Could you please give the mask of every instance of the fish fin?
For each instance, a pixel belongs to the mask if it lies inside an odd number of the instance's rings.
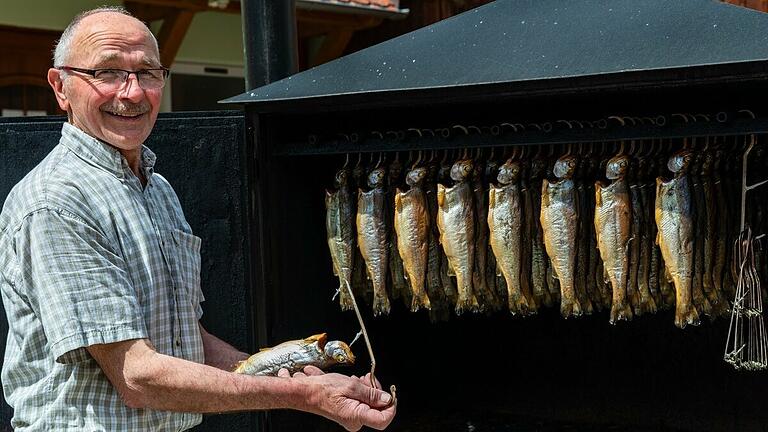
[[[491,188],[489,190],[489,208],[493,208],[495,206],[495,202],[496,194],[495,187],[494,189],[492,185]]]
[[[549,205],[549,201],[548,190],[549,183],[547,179],[542,180],[542,194],[541,198],[542,202],[542,207],[545,207]]]
[[[445,188],[442,184],[438,184],[437,187],[437,202],[439,207],[444,207],[445,199]]]
[[[394,203],[395,211],[398,213],[402,212],[402,201],[401,192],[399,188],[398,188],[395,194],[394,199]]]
[[[264,347],[259,349],[259,352],[264,352],[272,350],[272,347]]]
[[[448,265],[447,272],[448,276],[452,276],[455,277],[456,275],[455,271],[454,270],[452,265],[448,261]]]
[[[307,343],[317,342],[321,349],[323,348],[327,341],[327,333],[322,333],[314,335],[313,335],[306,338],[303,340]]]
[[[596,182],[595,185],[595,195],[596,207],[598,207],[602,205],[602,186],[600,182]]]

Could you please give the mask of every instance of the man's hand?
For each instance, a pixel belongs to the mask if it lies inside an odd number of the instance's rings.
[[[326,374],[316,367],[308,366],[303,372],[298,372],[293,375],[294,379],[308,386],[309,390],[307,411],[326,417],[338,423],[350,431],[357,431],[365,425],[381,431],[390,424],[396,414],[396,405],[392,403],[392,396],[382,390],[379,383],[375,381],[375,387],[371,386],[370,373],[363,377],[351,377],[339,374]],[[285,369],[281,369],[278,373],[279,377],[290,378],[289,372]]]

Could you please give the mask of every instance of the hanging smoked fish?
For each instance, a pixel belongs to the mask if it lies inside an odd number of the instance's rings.
[[[640,209],[644,208],[644,204],[641,199],[639,180],[637,178],[637,162],[629,158],[630,164],[629,168],[630,184],[629,190],[630,194],[632,213],[631,211],[632,219],[631,229],[632,239],[629,250],[630,256],[630,265],[629,282],[630,302],[632,303],[635,315],[640,316],[646,313],[656,313],[657,307],[652,297],[647,283],[639,278],[639,274],[641,258],[641,249],[642,232],[644,224],[643,213]]]
[[[522,271],[522,219],[523,215],[519,181],[521,167],[519,163],[511,161],[507,161],[500,167],[498,175],[498,186],[491,185],[489,191],[489,203],[487,221],[490,231],[490,242],[500,273],[504,276],[508,291],[507,295],[509,312],[515,315],[529,316],[536,313],[535,303],[530,292],[525,292],[521,283]]]
[[[370,305],[373,297],[373,287],[371,281],[367,276],[367,271],[365,266],[365,262],[360,251],[359,246],[355,250],[354,266],[352,273],[352,278],[353,282],[352,287],[353,293],[363,299],[366,304]],[[366,168],[360,162],[358,158],[358,163],[352,170],[352,189],[353,193],[358,190],[367,188]],[[355,205],[355,215],[357,211]]]
[[[539,216],[541,212],[541,189],[538,187],[542,182],[545,176],[547,164],[546,159],[539,157],[535,157],[531,163],[529,178],[529,192],[531,204],[530,211],[525,213],[531,217],[526,218],[531,238],[532,249],[531,264],[531,277],[532,287],[534,295],[541,299],[541,303],[548,307],[554,305],[556,301],[559,301],[559,292],[554,293],[548,288],[547,273],[547,268],[549,264],[549,259],[545,252],[543,228],[542,230]]]
[[[716,290],[724,294],[727,300],[735,296],[735,291],[731,292],[729,285],[724,282],[725,276],[727,254],[728,224],[728,210],[726,201],[724,184],[721,175],[721,167],[725,167],[724,159],[725,155],[722,149],[717,149],[715,153],[712,177],[713,192],[715,200],[716,224],[716,237],[715,256],[713,270],[713,281]]]
[[[595,182],[595,199],[594,224],[597,237],[597,243],[603,262],[606,279],[609,280],[612,290],[612,302],[609,321],[612,325],[621,320],[631,320],[633,315],[627,294],[627,287],[629,272],[629,265],[628,252],[631,233],[632,213],[630,193],[625,176],[629,166],[629,158],[625,155],[618,155],[608,161],[606,168],[606,177],[613,182],[609,185],[604,185],[599,182]]]
[[[483,169],[484,163],[479,160],[475,160],[472,176],[472,190],[474,198],[475,210],[475,256],[473,274],[473,289],[480,305],[485,310],[496,310],[500,309],[501,305],[495,294],[490,288],[487,282],[486,275],[488,244],[488,227],[486,223],[488,210],[487,201],[487,192],[482,180]]]
[[[703,282],[705,293],[709,293],[708,297],[715,317],[729,315],[730,311],[727,299],[719,284],[715,283],[715,274],[714,270],[717,251],[716,229],[717,221],[715,192],[713,176],[714,158],[712,152],[705,152],[699,156],[702,158],[700,178],[705,214],[701,215],[704,220],[699,222],[704,225],[703,240],[704,257],[702,270],[703,274]]]
[[[437,210],[437,178],[439,165],[437,161],[430,160],[427,166],[427,177],[425,181],[425,188],[427,207],[429,214],[428,258],[427,271],[427,294],[430,299],[433,313],[430,316],[433,320],[444,319],[448,318],[445,293],[441,276],[441,264],[442,252],[439,246],[439,235],[436,224]]]
[[[488,250],[486,254],[485,279],[488,283],[489,288],[490,288],[502,304],[507,303],[507,291],[506,283],[502,282],[504,277],[499,277],[496,270],[498,266],[496,262],[496,257],[493,253],[493,249],[489,240],[488,245]],[[493,152],[485,163],[485,169],[483,172],[483,183],[490,185],[495,180],[499,173],[499,163],[493,159]]]
[[[428,261],[430,222],[425,192],[423,187],[427,172],[427,167],[414,167],[406,174],[406,182],[411,189],[404,192],[398,188],[395,192],[394,199],[394,224],[397,237],[397,247],[405,269],[407,282],[410,286],[412,301],[410,308],[411,312],[415,312],[422,308],[431,309],[430,300],[427,295],[425,285]]]
[[[658,240],[659,236],[658,225],[656,221],[656,205],[659,201],[658,194],[655,197],[655,203],[653,211],[653,219],[656,226],[656,235],[654,241],[659,253],[658,267],[657,271],[660,290],[664,302],[665,308],[672,308],[676,307],[676,291],[667,270]],[[658,192],[657,178],[666,176],[668,171],[667,166],[669,160],[668,156],[660,155],[657,161],[657,176],[654,180],[654,184],[655,194],[659,193]]]
[[[373,312],[374,316],[390,314],[390,302],[386,289],[386,285],[390,245],[389,240],[389,229],[387,221],[387,210],[386,195],[384,188],[386,174],[384,168],[375,168],[368,174],[368,186],[372,189],[366,192],[360,189],[358,195],[358,205],[356,222],[359,248],[366,265],[368,276],[373,285]]]
[[[333,271],[339,280],[339,292],[341,310],[352,310],[353,306],[351,297],[346,287],[352,285],[352,272],[356,250],[354,223],[355,217],[353,192],[350,183],[350,170],[343,168],[335,174],[335,190],[326,190],[325,202],[326,208],[326,218],[327,240],[333,264]]]
[[[521,170],[519,175],[521,204],[522,208],[521,231],[521,278],[520,282],[522,291],[531,301],[536,310],[546,301],[544,297],[549,297],[549,293],[545,291],[537,294],[533,293],[532,272],[532,268],[533,240],[532,235],[531,222],[534,218],[531,196],[532,190],[527,180],[527,173],[530,168],[530,162],[522,159],[519,162]],[[506,291],[506,280],[503,284]],[[498,172],[496,177],[498,181]],[[500,279],[505,280],[502,276]]]
[[[657,178],[656,182],[657,186],[655,209],[655,216],[658,232],[657,242],[660,248],[668,276],[673,280],[676,296],[676,304],[675,325],[682,329],[687,325],[696,325],[700,324],[699,315],[693,302],[692,287],[693,253],[693,219],[691,205],[691,190],[687,173],[692,157],[691,151],[683,150],[670,157],[667,168],[675,174],[671,180],[665,182],[662,178]]]
[[[391,284],[391,288],[392,300],[397,299],[402,295],[406,305],[410,307],[412,302],[411,291],[408,289],[403,266],[403,262],[397,250],[397,235],[395,231],[391,230],[390,234],[391,242],[390,240],[389,261],[388,265]],[[401,162],[397,156],[390,164],[388,170],[387,203],[393,203],[396,189],[404,187],[403,182],[403,168]]]
[[[442,247],[439,248],[441,261],[440,272],[441,284],[443,288],[443,292],[445,297],[451,304],[455,305],[458,298],[458,293],[455,280],[448,275],[451,273],[449,261]],[[441,162],[438,172],[437,183],[447,186],[453,184],[451,177],[451,173],[452,163],[447,160],[448,154],[446,150],[445,156]],[[437,185],[435,185],[435,215],[432,220],[437,221],[437,216],[438,212],[437,205]],[[436,222],[435,227],[439,245],[440,239],[440,233]]]
[[[581,270],[576,273],[576,290],[580,299],[589,300],[596,310],[602,311],[602,298],[597,287],[589,277],[589,251],[591,231],[589,227],[592,226],[594,206],[593,201],[594,194],[592,186],[586,183],[591,182],[587,176],[589,169],[589,162],[588,158],[583,157],[579,159],[575,177],[579,218],[578,222],[577,245],[577,268]]]
[[[706,211],[706,207],[704,201],[704,195],[700,178],[701,166],[702,159],[700,155],[692,155],[692,160],[688,170],[691,188],[693,224],[693,252],[692,289],[693,301],[699,313],[709,316],[714,316],[713,309],[713,305],[710,297],[711,293],[705,290],[704,281],[704,243]]]
[[[591,304],[583,305],[577,297],[575,290],[576,257],[577,251],[576,245],[578,226],[577,200],[575,186],[572,178],[578,162],[574,156],[566,155],[557,160],[552,171],[558,180],[554,182],[544,179],[542,186],[541,214],[540,219],[544,234],[544,242],[546,251],[551,260],[554,272],[560,284],[561,296],[561,314],[566,318],[573,316],[578,316],[587,311],[591,311]]]
[[[656,235],[653,211],[655,190],[652,176],[655,170],[653,158],[641,157],[638,161],[638,175],[637,182],[639,186],[640,198],[643,207],[639,211],[643,212],[643,224],[641,228],[640,249],[640,260],[638,268],[638,283],[646,286],[657,308],[661,309],[665,306],[658,285],[658,279],[654,261],[658,262],[658,251],[655,251],[655,241]]]
[[[476,311],[480,310],[480,306],[473,290],[472,282],[475,254],[475,211],[473,192],[469,182],[473,171],[473,163],[471,159],[462,159],[453,164],[450,174],[451,178],[456,184],[452,187],[447,187],[441,183],[438,184],[438,210],[437,223],[440,233],[440,242],[447,257],[449,265],[449,275],[456,277],[458,296],[455,309],[458,315],[468,310]]]
[[[587,283],[593,286],[595,290],[599,293],[599,297],[602,308],[611,310],[612,304],[612,290],[609,283],[605,279],[604,271],[597,242],[597,234],[596,227],[594,223],[594,217],[596,209],[596,194],[591,192],[588,196],[588,205],[591,209],[591,216],[587,227],[588,229],[589,261],[587,269]],[[588,161],[588,169],[586,175],[588,179],[599,178],[603,177],[598,171],[601,163],[591,151],[585,159]],[[595,192],[597,189],[592,186]],[[599,269],[600,273],[596,274]]]

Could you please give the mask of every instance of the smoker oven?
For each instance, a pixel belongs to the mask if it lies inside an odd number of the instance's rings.
[[[246,105],[252,185],[253,283],[257,344],[265,346],[327,330],[331,338],[351,340],[359,328],[352,312],[341,312],[332,297],[339,281],[334,277],[326,241],[324,189],[332,187],[334,174],[349,159],[368,164],[423,152],[454,157],[465,149],[471,154],[508,154],[515,146],[526,146],[529,154],[543,152],[556,155],[590,148],[612,153],[621,145],[646,146],[653,141],[657,153],[668,155],[686,145],[697,151],[718,146],[736,161],[752,136],[757,144],[750,180],[764,175],[768,117],[764,104],[768,82],[768,52],[764,32],[768,16],[710,0],[684,0],[677,2],[499,0],[481,8],[228,100]],[[636,430],[755,431],[768,429],[768,412],[764,407],[768,386],[766,374],[737,372],[722,360],[729,324],[726,317],[681,330],[673,325],[674,311],[664,311],[612,327],[605,312],[564,320],[556,307],[542,309],[534,318],[512,318],[508,313],[468,314],[433,323],[425,312],[412,313],[396,300],[389,316],[373,318],[369,308],[359,299],[372,341],[381,382],[398,385],[399,412],[391,430],[413,431]],[[268,430],[335,430],[327,421],[293,412],[275,412],[266,417]],[[369,366],[363,343],[354,346],[359,363],[344,373],[364,374]],[[748,200],[754,219],[766,207],[758,192]]]

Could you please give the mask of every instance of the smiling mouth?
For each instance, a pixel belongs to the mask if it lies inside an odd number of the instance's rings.
[[[144,115],[146,113],[126,113],[110,111],[102,111],[105,113],[113,117],[115,117],[123,119],[136,119]]]

